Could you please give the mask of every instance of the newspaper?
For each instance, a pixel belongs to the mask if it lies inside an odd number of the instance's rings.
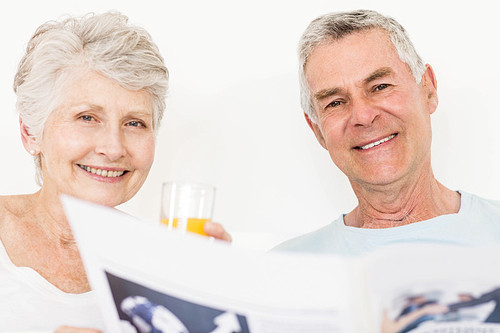
[[[437,332],[500,332],[500,269],[498,257],[500,247],[468,248],[419,244],[388,248],[362,257],[276,253],[264,253],[235,248],[229,244],[198,235],[173,232],[157,223],[143,221],[114,209],[100,206],[69,197],[63,197],[63,203],[78,244],[92,288],[96,291],[108,332],[195,333],[228,333],[237,332],[268,333]]]

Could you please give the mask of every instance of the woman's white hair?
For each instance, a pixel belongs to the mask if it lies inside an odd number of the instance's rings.
[[[309,57],[315,48],[324,41],[335,41],[354,33],[376,28],[384,29],[388,34],[397,52],[400,59],[407,64],[417,83],[420,83],[421,78],[425,71],[425,65],[420,57],[417,53],[404,28],[395,20],[370,10],[358,10],[348,12],[330,13],[319,17],[312,21],[303,34],[299,42],[298,48],[299,66],[299,74],[301,101],[301,105],[303,110],[313,122],[317,123],[317,118],[314,111],[308,84],[305,75],[305,67]]]
[[[168,72],[158,48],[147,31],[140,27],[129,24],[127,17],[117,12],[109,12],[101,14],[91,13],[79,18],[71,17],[58,21],[50,21],[40,26],[31,38],[26,49],[26,53],[21,60],[14,81],[13,87],[17,97],[16,108],[30,135],[38,139],[42,137],[45,124],[50,114],[57,106],[61,83],[65,77],[64,73],[73,68],[84,67],[97,72],[115,81],[123,87],[130,90],[144,90],[150,93],[153,104],[153,128],[156,132],[161,120],[165,107],[165,100],[168,88]],[[42,184],[41,159],[39,153],[35,158],[38,185]]]

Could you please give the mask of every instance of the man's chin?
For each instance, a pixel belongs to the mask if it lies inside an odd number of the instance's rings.
[[[376,188],[383,187],[388,187],[392,185],[396,184],[403,178],[394,170],[382,173],[380,172],[368,174],[361,176],[355,177],[355,180],[351,181],[351,184],[355,183],[364,188],[368,188],[372,187]]]

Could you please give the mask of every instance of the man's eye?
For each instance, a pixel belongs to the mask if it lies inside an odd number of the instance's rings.
[[[377,85],[374,89],[376,91],[380,91],[385,89],[390,86],[388,85],[390,84],[379,84],[381,85]]]
[[[327,106],[327,108],[332,107],[337,107],[341,105],[343,103],[340,101],[334,101],[330,103]]]

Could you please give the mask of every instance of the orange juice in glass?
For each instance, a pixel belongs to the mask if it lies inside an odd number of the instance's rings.
[[[215,187],[198,183],[178,182],[167,182],[162,185],[162,197],[160,219],[161,223],[172,230],[195,233],[208,236],[204,231],[204,224],[212,219],[215,194]]]
[[[183,230],[203,235],[208,236],[204,231],[204,224],[212,219],[204,218],[205,219],[197,218],[173,218],[173,222],[172,227],[178,230]],[[168,227],[170,223],[168,218],[162,218],[160,222]]]

